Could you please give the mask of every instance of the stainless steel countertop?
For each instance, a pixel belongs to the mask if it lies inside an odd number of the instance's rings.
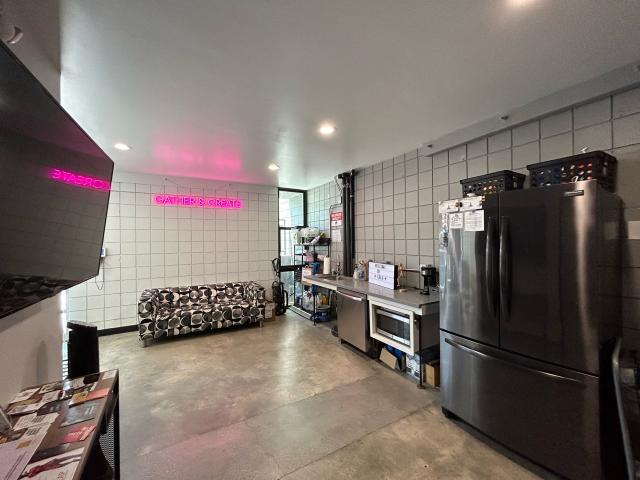
[[[313,275],[302,278],[305,282],[334,290],[339,288],[365,294],[370,297],[386,300],[415,309],[420,309],[425,305],[439,303],[439,292],[436,290],[432,290],[430,295],[421,294],[419,290],[414,288],[410,288],[406,291],[394,290],[370,283],[366,281],[356,280],[350,277],[342,276],[336,280],[324,278],[322,276]]]

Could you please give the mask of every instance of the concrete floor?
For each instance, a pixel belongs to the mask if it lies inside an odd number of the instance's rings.
[[[102,369],[120,368],[121,383],[121,463],[123,479],[358,479],[532,479],[547,474],[461,424],[447,420],[441,414],[437,389],[418,390],[410,380],[342,345],[324,326],[316,326],[292,313],[260,327],[188,336],[157,343],[144,349],[139,346],[136,332],[100,338]]]

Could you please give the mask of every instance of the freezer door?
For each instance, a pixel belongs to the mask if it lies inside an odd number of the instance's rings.
[[[599,383],[598,377],[552,366],[459,337],[441,331],[441,362],[443,407],[499,442],[536,462],[568,478],[583,479],[601,479]]]
[[[497,267],[498,195],[487,196],[484,203],[484,231],[468,231],[464,228],[449,228],[447,233],[440,236],[440,276],[441,280],[440,323],[441,329],[491,345],[499,345],[499,328],[497,304],[498,274]]]
[[[569,184],[500,193],[499,247],[500,309],[500,346],[507,350],[566,367],[597,374],[599,370],[599,351],[600,343],[598,326],[599,302],[597,266],[599,262],[598,249],[601,232],[598,225],[597,198],[597,181],[587,181]]]

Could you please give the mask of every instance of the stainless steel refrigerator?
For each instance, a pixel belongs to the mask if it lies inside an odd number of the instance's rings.
[[[595,180],[505,192],[494,195],[444,202],[439,206],[444,223],[440,237],[440,276],[441,280],[440,333],[443,412],[460,418],[501,443],[541,465],[569,478],[601,478],[607,455],[603,443],[608,435],[608,410],[604,397],[609,380],[609,354],[614,339],[620,336],[620,257],[619,238],[621,203],[617,196],[604,190]]]

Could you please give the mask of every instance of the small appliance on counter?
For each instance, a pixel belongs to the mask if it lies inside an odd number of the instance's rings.
[[[438,323],[439,308],[437,303],[428,305],[424,315],[418,315],[408,307],[404,308],[395,303],[369,298],[369,317],[371,337],[408,354],[412,355],[428,347],[438,343],[439,339]]]
[[[434,266],[430,265],[420,265],[420,274],[423,279],[423,287],[420,293],[427,295],[430,295],[431,288],[437,287],[437,270]]]

